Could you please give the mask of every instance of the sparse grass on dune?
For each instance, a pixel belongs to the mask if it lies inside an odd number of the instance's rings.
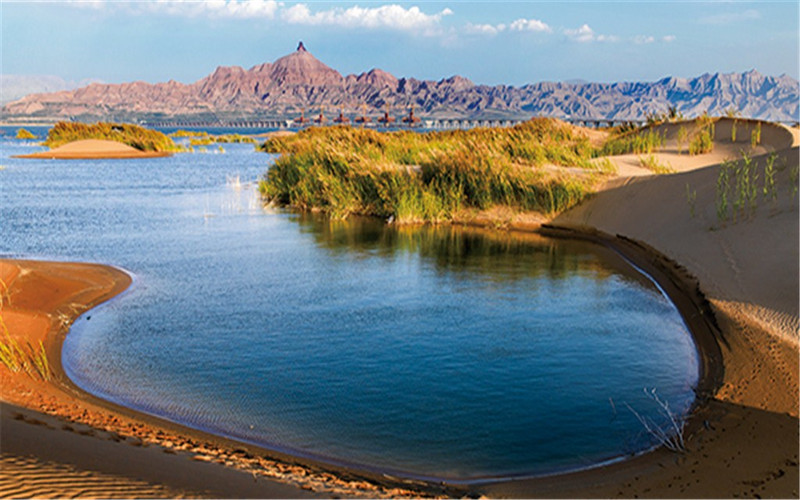
[[[539,119],[507,129],[478,129],[459,131],[419,133],[406,131],[384,133],[349,127],[312,128],[292,136],[269,139],[261,148],[268,152],[282,153],[261,183],[261,192],[270,201],[309,210],[320,210],[337,218],[360,214],[394,218],[399,222],[432,222],[452,220],[461,209],[487,209],[493,206],[507,206],[522,211],[536,211],[550,214],[562,211],[576,204],[587,194],[596,175],[596,169],[589,161],[594,151],[587,138],[575,132],[573,128],[556,120]],[[545,165],[582,166],[587,174],[579,175],[538,167]]]
[[[23,343],[11,336],[3,317],[3,304],[8,301],[8,288],[3,280],[0,280],[0,362],[13,372],[26,372],[29,376],[46,381],[52,377],[52,371],[42,342],[39,343],[37,348],[28,341]]]
[[[664,135],[651,126],[644,129],[629,130],[621,133],[612,134],[600,150],[595,154],[598,156],[606,156],[626,154],[632,153],[637,154],[651,154],[663,146],[664,142]]]
[[[71,122],[57,122],[48,133],[48,138],[43,144],[48,147],[53,148],[75,141],[89,139],[109,140],[127,144],[141,151],[178,151],[182,149],[168,137],[161,132],[130,124],[120,124],[105,122],[90,124]]]

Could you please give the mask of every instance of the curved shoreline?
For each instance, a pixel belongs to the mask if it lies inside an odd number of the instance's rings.
[[[578,476],[582,481],[590,483],[599,479],[615,468],[645,468],[655,455],[663,455],[663,450],[657,450],[626,459],[623,457],[576,471],[568,471],[545,476],[524,476],[505,478],[483,478],[465,481],[441,481],[437,478],[427,478],[406,480],[389,476],[385,472],[365,470],[350,466],[325,463],[243,443],[193,429],[141,413],[98,398],[85,392],[64,376],[60,358],[60,350],[65,332],[51,331],[48,337],[48,353],[59,374],[63,376],[58,384],[58,389],[82,402],[98,406],[118,416],[142,421],[146,424],[183,436],[209,441],[221,449],[248,448],[271,459],[292,463],[296,467],[330,471],[335,475],[369,480],[347,494],[365,493],[371,496],[388,489],[393,491],[392,496],[398,496],[397,487],[410,488],[414,496],[422,493],[456,496],[488,487],[488,491],[502,490],[504,486],[526,483],[525,491],[527,495],[554,494],[550,486],[543,491],[538,486],[556,483],[574,482]],[[643,244],[623,238],[610,236],[596,231],[584,231],[545,225],[538,231],[547,236],[586,239],[613,249],[661,285],[686,321],[699,353],[702,367],[694,409],[705,407],[722,382],[724,369],[719,345],[720,333],[708,303],[699,291],[697,282],[681,270],[680,266]],[[108,267],[109,272],[118,274],[115,288],[110,292],[89,301],[92,307],[125,291],[133,280],[122,270]],[[704,423],[695,416],[690,420],[687,432],[691,434],[701,429]],[[592,496],[591,488],[586,488],[581,496]],[[70,323],[90,307],[71,317]],[[167,441],[177,441],[179,437],[171,436]]]

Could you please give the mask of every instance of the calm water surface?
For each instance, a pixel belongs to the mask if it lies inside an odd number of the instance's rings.
[[[130,407],[198,428],[302,455],[423,476],[459,478],[540,473],[583,466],[646,448],[653,444],[627,406],[659,421],[657,407],[642,391],[654,387],[676,413],[688,409],[699,373],[694,346],[675,308],[647,280],[635,274],[615,254],[593,245],[528,236],[486,233],[453,228],[395,228],[370,219],[338,222],[261,208],[254,185],[273,159],[245,145],[225,145],[226,154],[190,154],[151,160],[91,161],[14,160],[9,155],[35,151],[35,145],[0,137],[3,167],[0,171],[0,255],[112,263],[136,274],[132,291],[78,320],[63,347],[63,362],[70,377],[89,392]]]

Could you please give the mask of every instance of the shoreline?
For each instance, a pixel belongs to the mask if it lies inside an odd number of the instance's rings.
[[[565,484],[573,484],[568,490],[575,491],[574,481],[579,477],[585,488],[578,487],[579,496],[594,496],[592,488],[585,487],[600,480],[610,472],[651,468],[653,461],[672,457],[663,449],[650,450],[633,457],[621,457],[583,469],[556,473],[552,475],[502,478],[485,478],[463,481],[439,481],[436,477],[424,481],[391,477],[380,471],[373,471],[321,462],[251,445],[165,421],[101,399],[84,392],[66,377],[61,366],[60,350],[67,328],[59,331],[51,329],[48,335],[48,354],[60,377],[56,389],[85,406],[97,407],[110,413],[113,422],[120,418],[149,427],[151,432],[134,432],[132,438],[144,440],[148,434],[167,436],[151,444],[178,444],[178,454],[192,448],[180,446],[181,437],[193,445],[195,440],[205,440],[207,447],[193,446],[194,450],[205,451],[195,461],[214,461],[214,452],[231,459],[227,452],[243,448],[246,454],[267,462],[275,460],[270,466],[296,468],[292,473],[299,477],[280,478],[299,485],[297,492],[311,487],[297,479],[316,474],[323,476],[325,482],[338,482],[336,477],[353,478],[358,485],[354,490],[349,487],[315,485],[317,491],[354,496],[362,495],[375,496],[405,496],[434,495],[461,496],[467,493],[514,494],[514,488],[524,484],[525,495],[555,495]],[[723,381],[723,360],[719,347],[720,333],[709,305],[700,291],[697,281],[681,270],[681,266],[641,243],[595,231],[584,231],[543,224],[536,232],[546,236],[585,239],[605,246],[619,253],[634,266],[664,287],[670,299],[679,309],[697,347],[702,368],[692,414],[687,427],[687,436],[702,432],[710,402]],[[125,271],[109,267],[110,272],[119,276],[112,291],[90,300],[84,310],[75,312],[69,324],[85,311],[126,291],[133,280]],[[41,266],[70,264],[33,261],[0,261],[0,264],[28,264],[36,262]],[[45,412],[72,419],[75,415],[71,412],[63,412],[51,407]],[[111,431],[125,436],[126,425],[111,425]],[[235,461],[222,459],[227,469],[240,464]],[[75,266],[92,266],[88,264],[71,264]]]

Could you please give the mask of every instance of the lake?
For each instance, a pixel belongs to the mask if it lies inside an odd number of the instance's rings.
[[[10,159],[10,155],[36,151],[35,144],[3,137],[0,176],[0,256],[99,262],[122,267],[136,276],[132,290],[78,319],[63,345],[63,364],[69,377],[88,392],[132,408],[202,430],[310,458],[415,477],[459,480],[532,475],[585,467],[647,449],[655,443],[633,413],[665,423],[656,403],[643,392],[653,388],[677,415],[689,410],[699,370],[695,346],[677,310],[646,277],[640,275],[611,250],[588,243],[454,227],[398,227],[373,219],[334,220],[262,207],[255,185],[274,159],[245,144],[224,145],[225,153],[185,154],[148,160],[72,161]]]

